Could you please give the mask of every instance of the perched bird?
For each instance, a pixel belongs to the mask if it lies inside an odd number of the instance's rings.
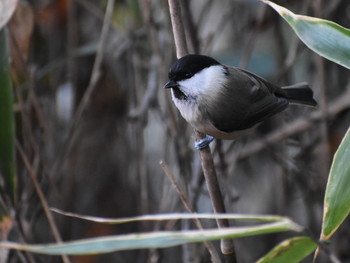
[[[196,143],[195,148],[200,149],[206,147],[213,139],[213,137],[223,139],[234,139],[241,135],[245,134],[247,130],[251,128],[270,117],[282,111],[288,107],[289,103],[293,103],[314,106],[318,105],[313,97],[313,93],[307,83],[301,83],[289,86],[281,87],[275,85],[254,74],[242,69],[221,64],[216,60],[207,56],[190,54],[178,59],[171,67],[168,74],[169,80],[163,88],[171,88],[171,92],[173,101],[183,117],[189,123],[197,130],[209,136],[201,141]]]

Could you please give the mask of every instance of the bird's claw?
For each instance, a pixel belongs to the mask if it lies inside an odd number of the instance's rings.
[[[197,142],[196,141],[194,147],[198,150],[200,150],[208,146],[209,146],[209,145],[214,139],[215,138],[209,135],[206,135],[206,137]]]

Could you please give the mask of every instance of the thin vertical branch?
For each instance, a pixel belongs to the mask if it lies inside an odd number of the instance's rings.
[[[107,4],[106,11],[104,19],[100,38],[98,46],[97,52],[93,66],[92,72],[89,84],[77,109],[75,119],[76,122],[79,122],[84,111],[86,107],[89,103],[92,93],[96,86],[97,82],[100,77],[100,69],[105,51],[107,40],[107,38],[110,26],[110,21],[113,13],[115,0],[109,0]]]
[[[188,51],[186,43],[185,33],[182,21],[180,4],[179,1],[175,0],[168,0],[171,20],[174,38],[176,49],[177,58],[179,58],[189,53],[188,52]]]
[[[201,162],[202,167],[210,198],[212,202],[214,213],[226,213],[226,211],[220,188],[218,181],[213,159],[209,146],[208,146],[198,151],[200,152]],[[235,251],[232,239],[221,239],[221,250],[224,255],[234,255]],[[226,228],[230,226],[228,219],[217,219],[217,224],[219,228]],[[205,134],[195,131],[196,136],[196,140],[198,141],[204,138]],[[233,256],[232,261],[234,262],[236,261]]]
[[[37,179],[36,174],[37,167],[39,164],[39,158],[36,157],[34,160],[34,165],[31,165],[22,147],[19,143],[20,142],[16,141],[16,147],[25,167],[26,167],[27,170],[29,174],[35,190],[40,200],[43,209],[46,216],[53,235],[57,243],[61,243],[62,241],[61,237],[54,219],[51,211],[50,211],[48,203]],[[62,255],[62,261],[65,263],[69,263],[70,261],[67,255]]]
[[[180,188],[176,182],[176,181],[167,164],[162,161],[161,160],[160,165],[164,172],[172,184],[172,185],[180,198],[181,201],[185,207],[187,211],[191,213],[195,213],[195,212],[187,198],[185,194]],[[210,242],[204,242],[204,244],[210,253],[212,262],[216,263],[220,263],[220,259],[214,248]],[[198,229],[203,229],[203,227],[199,219],[198,218],[194,218],[193,220],[195,224]]]
[[[217,178],[214,164],[212,155],[209,147],[207,147],[199,151],[202,162],[202,167],[205,178],[212,203],[214,212],[219,213],[226,213],[223,200]],[[182,22],[181,11],[179,1],[175,0],[168,0],[171,20],[176,48],[177,58],[182,57],[188,53],[185,36],[185,33]],[[233,241],[230,239],[222,239],[221,242],[221,250],[223,254],[228,255],[234,255],[234,251]],[[221,228],[229,227],[229,223],[228,220],[217,220],[217,225]],[[196,141],[200,140],[206,136],[195,129]],[[234,256],[230,257],[232,258],[227,258],[232,262],[236,261]]]
[[[100,77],[100,69],[105,51],[107,40],[110,24],[111,19],[113,12],[115,0],[109,0],[107,4],[105,15],[103,23],[97,51],[92,71],[90,80],[87,88],[78,106],[73,119],[68,135],[67,146],[59,156],[55,162],[51,171],[51,176],[57,172],[57,167],[63,167],[62,162],[64,162],[66,156],[70,151],[77,137],[77,128],[81,120],[83,114],[90,101],[91,96],[93,92]]]
[[[263,25],[266,12],[266,5],[262,5],[258,10],[256,21],[254,27],[254,28],[251,33],[243,51],[242,59],[240,61],[239,67],[243,68],[247,68],[252,54],[254,50],[256,43],[257,38],[259,34],[261,31]]]
[[[330,158],[329,160],[330,152],[328,138],[329,138],[328,127],[327,123],[328,119],[328,114],[327,110],[328,106],[326,91],[326,88],[325,59],[317,55],[316,54],[315,60],[316,58],[316,63],[317,77],[319,89],[319,102],[320,108],[322,115],[320,126],[321,130],[322,146],[322,163],[323,167],[322,171],[328,171],[330,166]],[[322,17],[322,1],[318,0],[313,3],[314,10],[317,17]],[[326,177],[327,173],[322,176]]]
[[[181,5],[181,9],[183,13],[183,18],[186,26],[187,40],[188,40],[189,52],[194,53],[199,53],[199,41],[197,31],[197,29],[193,21],[193,16],[191,16],[190,7],[190,1],[186,0],[180,0]]]

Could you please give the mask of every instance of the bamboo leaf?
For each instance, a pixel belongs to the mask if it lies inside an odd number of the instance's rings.
[[[1,191],[13,200],[15,199],[16,179],[15,166],[14,127],[13,99],[11,78],[9,64],[9,58],[7,46],[7,35],[5,29],[0,29],[0,128],[0,174],[4,179],[4,189]]]
[[[37,253],[55,255],[81,255],[105,253],[116,251],[139,249],[162,248],[180,245],[190,243],[217,240],[225,238],[233,238],[285,231],[302,231],[301,227],[285,217],[283,220],[270,223],[265,223],[260,225],[245,227],[234,227],[222,229],[212,229],[177,231],[162,231],[147,233],[131,234],[93,238],[67,242],[58,244],[36,245],[28,245],[10,242],[6,242],[0,243],[0,249],[13,249],[27,251]]]
[[[269,5],[277,11],[288,23],[303,42],[313,51],[324,57],[349,69],[350,69],[350,30],[343,27],[333,22],[327,20],[306,16],[294,14],[289,10],[270,1],[264,0],[260,0]]]
[[[299,262],[307,256],[311,254],[317,248],[317,244],[308,237],[299,236],[301,237],[296,237],[288,239],[279,244],[270,251],[270,252],[260,259],[259,259],[257,263],[295,263]]]
[[[338,148],[337,152],[335,153],[329,176],[325,195],[324,206],[323,222],[321,236],[321,240],[328,240],[338,228],[348,215],[350,211],[350,138],[350,128],[349,128]]]
[[[67,216],[77,218],[94,222],[112,224],[118,224],[134,222],[139,221],[161,221],[168,220],[191,219],[224,219],[243,220],[264,221],[262,222],[280,221],[286,219],[286,217],[277,216],[273,215],[264,215],[244,214],[216,213],[218,214],[208,213],[174,213],[154,214],[144,215],[131,217],[119,218],[107,218],[92,216],[82,215],[63,211],[59,209],[55,208],[51,208],[51,211]]]

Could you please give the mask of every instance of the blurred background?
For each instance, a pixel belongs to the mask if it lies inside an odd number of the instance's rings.
[[[105,217],[124,217],[137,215],[186,211],[171,182],[159,164],[161,160],[167,164],[176,181],[196,211],[211,212],[211,204],[201,171],[199,155],[193,148],[193,131],[183,120],[172,103],[169,91],[161,89],[167,80],[167,72],[176,57],[167,1],[159,0],[33,0],[19,1],[17,9],[8,26],[12,61],[12,74],[14,86],[17,134],[18,162],[18,201],[15,207],[16,220],[10,239],[30,243],[55,242],[54,223],[63,241],[97,236],[148,231],[194,228],[192,222],[135,223],[116,226],[92,223],[56,214],[49,221],[44,204],[75,213]],[[323,197],[332,157],[350,123],[349,74],[347,69],[321,58],[305,47],[282,19],[270,8],[255,0],[186,1],[182,0],[182,12],[190,52],[209,55],[226,64],[245,68],[280,86],[305,81],[309,83],[319,104],[317,108],[294,106],[259,126],[253,134],[235,141],[217,141],[211,144],[217,171],[228,212],[285,215],[304,226],[317,238],[321,227],[323,208]],[[72,262],[76,263],[113,262],[210,262],[210,257],[202,243],[165,249],[118,252],[103,255],[63,258],[12,251],[8,262]],[[276,2],[296,13],[325,18],[350,28],[350,2],[338,0],[285,1]],[[281,233],[235,240],[239,262],[253,262],[265,254],[278,243],[294,233]],[[348,219],[333,238],[330,248],[342,262],[350,262],[350,224]],[[42,198],[32,178],[37,180],[43,192]],[[215,221],[204,222],[206,227],[215,227]],[[219,242],[213,242],[218,249]]]

